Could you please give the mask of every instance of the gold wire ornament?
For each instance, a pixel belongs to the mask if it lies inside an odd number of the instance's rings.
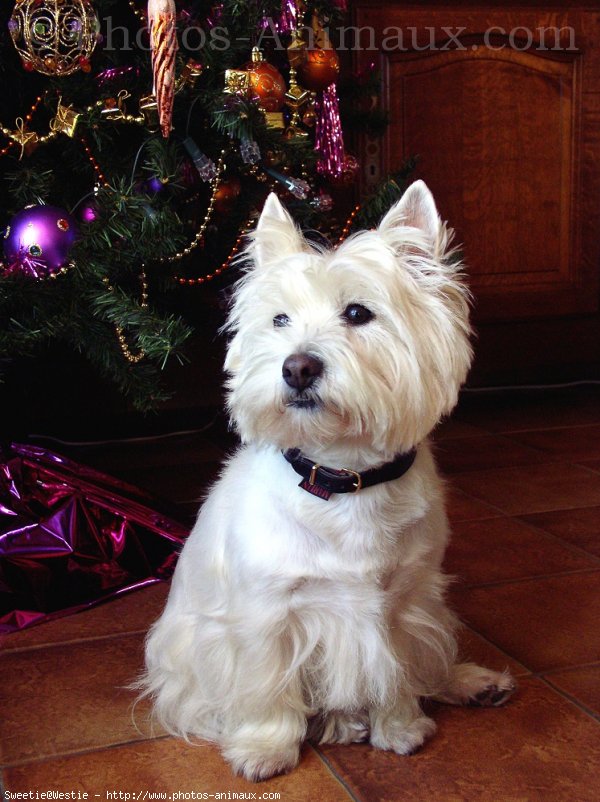
[[[9,29],[14,45],[22,60],[25,69],[50,76],[61,77],[69,75],[79,70],[90,71],[90,58],[97,44],[100,24],[90,0],[17,0],[9,24]]]

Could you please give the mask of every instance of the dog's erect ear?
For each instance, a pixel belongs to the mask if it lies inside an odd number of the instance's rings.
[[[253,236],[254,244],[253,248],[256,266],[261,266],[281,259],[304,250],[304,240],[291,217],[282,205],[275,193],[270,193],[267,198]]]
[[[397,203],[390,209],[381,222],[378,230],[384,236],[392,234],[394,230],[402,226],[407,226],[419,229],[426,237],[433,247],[437,241],[441,223],[432,193],[421,179],[411,184]]]

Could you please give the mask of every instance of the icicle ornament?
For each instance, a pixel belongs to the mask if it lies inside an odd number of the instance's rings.
[[[175,90],[175,60],[178,47],[176,25],[176,9],[174,0],[148,0],[148,15],[154,84],[154,93],[157,99],[161,131],[164,137],[168,138],[170,134]]]

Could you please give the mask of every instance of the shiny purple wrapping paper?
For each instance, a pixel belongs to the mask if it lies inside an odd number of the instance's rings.
[[[172,574],[180,547],[189,531],[183,525],[151,508],[152,497],[125,483],[38,446],[13,444],[8,453],[0,453],[0,633],[12,632],[56,617],[81,610],[130,590],[167,579]]]

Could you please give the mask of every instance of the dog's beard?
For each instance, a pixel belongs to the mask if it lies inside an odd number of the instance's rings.
[[[317,412],[324,407],[324,403],[319,393],[309,389],[299,392],[290,392],[284,399],[284,407],[288,409],[293,409]]]

